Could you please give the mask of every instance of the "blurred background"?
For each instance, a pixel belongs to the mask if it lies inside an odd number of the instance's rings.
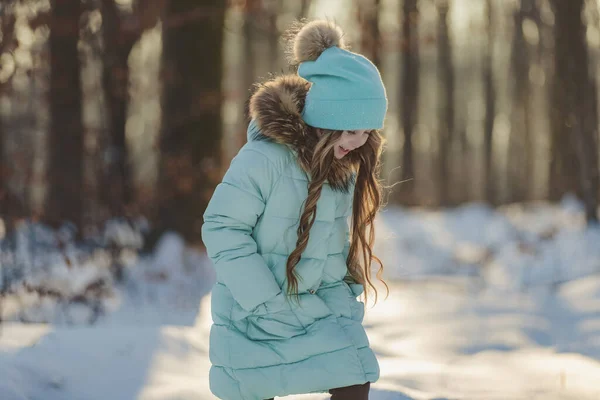
[[[498,391],[515,399],[535,393],[572,395],[579,399],[600,395],[590,382],[600,382],[600,278],[598,83],[600,36],[600,3],[596,0],[1,0],[0,5],[0,255],[2,311],[5,362],[0,364],[14,378],[2,387],[19,387],[15,365],[40,356],[20,351],[47,333],[49,323],[57,327],[136,324],[204,329],[210,324],[209,293],[215,275],[202,249],[200,233],[204,208],[233,157],[246,140],[246,107],[252,84],[289,72],[281,34],[297,19],[329,18],[343,27],[352,50],[366,55],[379,67],[387,88],[389,107],[384,134],[387,140],[382,181],[392,187],[379,220],[378,252],[386,265],[385,276],[398,294],[370,318],[368,332],[385,368],[378,398],[396,399],[485,394],[475,382],[476,373],[419,364],[428,352],[453,355],[469,367],[504,368],[497,376]],[[48,355],[49,385],[59,390],[56,399],[210,398],[205,383],[207,333],[160,331],[138,353],[155,352],[159,342],[181,340],[197,357],[201,377],[193,376],[185,388],[197,397],[147,391],[150,372],[130,380],[127,394],[65,388],[77,370],[56,368],[57,359]],[[532,347],[579,354],[583,361],[537,357],[536,362],[562,366],[551,372],[494,354],[471,364],[472,355],[484,350],[506,352]],[[405,338],[424,338],[433,329],[447,339],[408,345]],[[398,330],[380,328],[396,315]],[[575,384],[567,366],[577,362]],[[110,334],[98,348],[113,347]],[[201,344],[189,342],[186,335],[202,337]],[[63,352],[77,345],[65,338]],[[166,363],[184,375],[191,371]]]
[[[155,0],[57,1],[53,6],[47,1],[2,1],[1,93],[2,215],[11,218],[36,217],[57,225],[70,220],[82,235],[99,227],[110,217],[145,215],[155,228],[175,228],[193,242],[199,241],[200,217],[213,189],[232,157],[245,141],[246,118],[243,111],[252,84],[289,71],[279,35],[297,18],[328,17],[344,27],[353,50],[367,55],[382,71],[390,101],[385,133],[388,142],[383,178],[388,185],[401,181],[389,198],[392,204],[444,207],[475,201],[494,205],[537,200],[559,201],[566,193],[574,194],[588,205],[590,218],[595,219],[598,195],[597,82],[600,17],[597,1],[490,0],[418,1],[355,0],[304,1],[263,0],[198,2]]]

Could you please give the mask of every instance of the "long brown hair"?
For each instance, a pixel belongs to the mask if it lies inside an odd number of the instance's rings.
[[[310,159],[300,159],[302,166],[309,174],[308,194],[301,214],[297,231],[298,238],[296,246],[287,259],[286,272],[288,283],[288,294],[298,295],[298,281],[294,270],[307,246],[311,229],[316,217],[317,205],[325,180],[339,180],[339,173],[347,173],[349,165],[353,174],[347,178],[355,180],[350,234],[351,242],[348,257],[346,261],[350,277],[354,282],[365,285],[365,303],[368,299],[369,287],[374,291],[377,302],[377,291],[371,279],[371,266],[373,262],[380,264],[376,276],[384,285],[389,294],[389,288],[382,278],[383,264],[373,253],[375,234],[374,220],[377,213],[382,206],[383,187],[378,179],[381,167],[381,156],[385,141],[378,130],[370,131],[368,139],[364,145],[354,150],[341,159],[334,158],[334,146],[344,131],[310,128],[307,133],[314,139],[307,142],[315,144]]]

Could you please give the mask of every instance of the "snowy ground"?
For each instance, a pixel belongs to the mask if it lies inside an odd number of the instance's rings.
[[[381,364],[382,378],[372,387],[371,400],[441,399],[504,400],[557,399],[600,400],[600,228],[583,229],[580,206],[568,200],[558,208],[542,205],[526,208],[515,206],[496,212],[476,204],[445,213],[392,209],[381,214],[378,250],[386,264],[386,274],[391,291],[390,296],[367,311],[365,326]],[[144,260],[131,270],[129,283],[119,289],[111,304],[111,313],[92,325],[38,324],[4,323],[0,330],[0,400],[67,400],[179,400],[214,399],[208,388],[208,332],[210,325],[210,286],[214,276],[204,256],[185,251],[177,239],[170,237],[153,260]],[[288,397],[292,399],[326,399],[326,395]]]

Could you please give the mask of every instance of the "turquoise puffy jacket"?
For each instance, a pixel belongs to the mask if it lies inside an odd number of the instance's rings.
[[[348,221],[352,207],[352,187],[350,174],[339,182],[326,182],[317,205],[317,213],[308,244],[296,269],[299,287],[299,302],[287,297],[286,260],[296,246],[298,221],[307,192],[308,178],[298,161],[304,126],[299,114],[308,86],[304,80],[295,76],[285,76],[269,82],[252,97],[250,108],[252,119],[248,131],[248,142],[235,157],[222,181],[217,187],[205,213],[202,233],[204,242],[217,274],[217,282],[213,289],[211,306],[213,323],[210,335],[210,389],[220,399],[261,399],[302,393],[325,392],[329,389],[377,381],[379,374],[379,367],[362,325],[365,305],[356,298],[364,291],[362,286],[344,281],[348,274],[346,263],[349,248]]]

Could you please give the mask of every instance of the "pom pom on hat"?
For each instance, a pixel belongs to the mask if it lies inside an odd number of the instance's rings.
[[[308,61],[314,61],[327,49],[332,47],[347,48],[343,38],[344,34],[340,27],[329,21],[317,20],[306,24],[299,30],[295,36],[293,44],[293,57],[296,64]]]

